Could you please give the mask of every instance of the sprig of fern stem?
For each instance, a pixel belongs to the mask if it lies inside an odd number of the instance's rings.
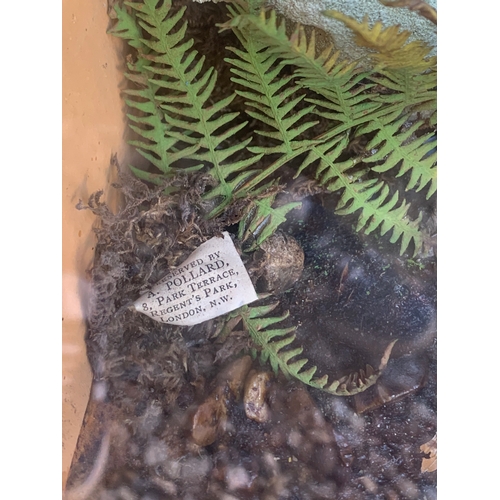
[[[315,377],[318,368],[314,366],[304,369],[309,362],[308,358],[300,357],[304,351],[302,347],[290,348],[297,337],[294,333],[296,327],[281,328],[275,329],[270,327],[284,321],[289,315],[288,311],[280,316],[268,316],[276,307],[278,303],[265,305],[251,307],[245,306],[229,314],[226,319],[227,328],[221,331],[222,336],[227,335],[229,330],[235,328],[241,320],[244,328],[249,334],[256,347],[252,354],[257,357],[257,349],[260,353],[259,359],[264,363],[269,362],[275,374],[280,371],[287,377],[293,377],[310,386],[337,396],[350,396],[363,391],[374,385],[386,367],[395,341],[387,346],[377,370],[368,365],[364,368],[330,382],[328,375],[324,375],[319,378]]]

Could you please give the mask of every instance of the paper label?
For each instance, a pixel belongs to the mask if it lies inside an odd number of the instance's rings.
[[[227,313],[254,301],[258,298],[250,278],[228,233],[224,232],[224,238],[214,237],[202,244],[177,268],[160,280],[157,284],[142,295],[134,304],[135,309],[162,323],[188,326],[197,324]]]

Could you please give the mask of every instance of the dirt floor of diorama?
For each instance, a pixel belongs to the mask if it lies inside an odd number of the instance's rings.
[[[374,386],[352,397],[337,397],[274,374],[272,370],[247,354],[252,342],[237,325],[223,341],[216,335],[221,329],[221,317],[192,327],[166,326],[130,309],[129,304],[138,297],[145,283],[153,284],[173,265],[181,263],[202,241],[219,234],[227,224],[226,220],[203,221],[197,217],[201,181],[181,199],[147,188],[143,183],[124,177],[125,208],[115,216],[95,196],[89,205],[101,219],[95,263],[92,274],[94,288],[87,344],[95,379],[91,398],[68,483],[68,498],[125,499],[277,499],[436,498],[436,472],[422,470],[424,455],[420,448],[436,434],[435,261],[430,258],[424,267],[410,266],[386,245],[371,246],[329,210],[329,195],[305,196],[301,210],[294,211],[278,233],[280,253],[262,250],[243,258],[257,291],[265,291],[272,276],[279,304],[273,312],[291,311],[284,325],[298,325],[296,341],[319,372],[336,376],[377,366],[388,344],[397,337],[387,368]],[[297,245],[303,252],[303,258],[297,257]]]

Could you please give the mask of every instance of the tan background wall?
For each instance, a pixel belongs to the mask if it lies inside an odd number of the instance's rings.
[[[63,300],[62,309],[63,363],[62,386],[63,419],[62,436],[63,466],[63,487],[65,483],[90,391],[91,375],[85,352],[84,340],[85,326],[83,314],[85,298],[88,282],[86,273],[93,255],[94,237],[91,229],[95,219],[89,211],[79,211],[74,208],[79,200],[87,201],[88,195],[97,190],[107,188],[109,181],[109,162],[112,154],[117,152],[119,161],[123,162],[129,151],[124,144],[125,121],[119,89],[122,85],[121,56],[122,42],[106,34],[108,26],[107,2],[100,0],[63,0],[63,7],[63,173],[62,198],[63,220]]]

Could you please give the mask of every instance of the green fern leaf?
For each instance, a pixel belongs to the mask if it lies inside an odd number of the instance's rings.
[[[133,12],[129,12],[125,7],[115,3],[114,8],[117,20],[115,25],[107,31],[107,33],[126,40],[130,46],[144,51],[145,47],[141,40],[142,34],[137,24],[135,16]]]
[[[237,57],[225,59],[234,67],[230,70],[235,76],[230,80],[246,89],[235,91],[247,100],[245,104],[250,108],[246,111],[248,115],[266,125],[270,130],[258,130],[258,134],[276,141],[276,146],[254,147],[253,151],[267,154],[278,153],[291,155],[295,150],[304,146],[308,141],[297,140],[305,131],[316,125],[318,121],[308,121],[304,118],[314,109],[313,105],[297,110],[297,106],[303,99],[305,95],[296,95],[300,87],[296,85],[288,85],[294,76],[280,76],[282,69],[277,56],[270,47],[245,32],[234,27],[234,31],[243,46],[244,50],[229,48]],[[237,11],[232,10],[234,17]]]
[[[293,202],[274,208],[273,205],[277,192],[272,192],[269,194],[252,201],[247,209],[245,214],[239,224],[238,239],[244,243],[250,240],[252,241],[251,245],[245,250],[248,252],[253,251],[275,232],[279,225],[286,221],[286,214],[290,211],[301,206],[301,202]]]
[[[425,238],[419,229],[422,213],[416,220],[410,220],[407,215],[410,207],[404,200],[397,206],[399,196],[397,192],[389,199],[389,187],[382,182],[375,180],[368,180],[351,184],[349,189],[345,189],[335,213],[342,215],[352,214],[358,210],[362,210],[355,230],[359,231],[363,229],[367,235],[379,228],[382,236],[392,230],[390,243],[397,243],[401,237],[400,250],[400,256],[404,253],[413,240],[414,246],[413,256],[417,254],[422,248]],[[332,191],[336,189],[337,180],[334,185],[327,187]]]
[[[178,138],[171,135],[169,126],[164,122],[164,114],[156,101],[157,86],[145,77],[137,73],[134,66],[130,65],[131,72],[126,73],[127,78],[141,88],[137,89],[128,89],[123,92],[131,98],[124,100],[131,111],[127,115],[130,121],[128,126],[142,138],[129,141],[131,145],[135,147],[140,154],[148,160],[166,176],[178,171],[173,165],[175,161],[196,151],[196,147],[182,149],[180,153],[173,153],[174,148],[178,142]],[[186,173],[190,171],[199,170],[204,165],[200,164],[182,170]]]
[[[130,122],[129,126],[140,138],[128,142],[136,148],[138,152],[148,160],[166,176],[172,175],[179,170],[172,165],[179,157],[184,157],[197,148],[184,150],[179,154],[170,154],[179,140],[169,134],[169,128],[164,120],[164,114],[156,100],[159,87],[151,82],[150,61],[146,58],[151,49],[144,43],[142,30],[138,23],[137,17],[133,8],[128,9],[117,4],[113,7],[117,16],[117,23],[107,32],[126,40],[130,46],[139,50],[137,61],[133,63],[128,62],[128,70],[125,74],[126,78],[133,83],[135,87],[124,91],[129,98],[125,101],[130,110],[127,116]],[[149,173],[134,168],[136,175],[145,180],[150,180],[154,178]],[[182,170],[186,173],[200,168],[204,165],[195,165],[189,168]]]
[[[147,58],[153,63],[149,68],[154,77],[149,80],[161,89],[167,92],[166,96],[154,96],[165,114],[163,118],[170,128],[169,135],[192,146],[196,151],[184,151],[184,157],[208,164],[208,171],[217,182],[217,188],[207,194],[205,198],[212,199],[218,197],[223,198],[208,216],[211,217],[221,212],[230,202],[239,184],[253,174],[247,168],[261,159],[259,155],[249,155],[237,161],[231,161],[232,157],[245,150],[249,140],[224,149],[223,144],[245,126],[246,122],[236,124],[234,120],[240,113],[224,113],[223,111],[234,98],[234,94],[208,106],[207,104],[216,83],[217,73],[213,68],[203,71],[204,57],[199,57],[196,51],[190,49],[194,41],[184,41],[186,22],[180,28],[176,26],[183,15],[183,8],[169,18],[171,2],[155,0],[145,0],[144,4],[136,3],[127,3],[136,10],[140,25],[152,38],[142,41],[151,51]],[[241,174],[237,179],[228,179],[236,174]]]
[[[262,44],[267,47],[266,53],[281,58],[281,65],[292,65],[294,69],[294,77],[299,79],[299,85],[314,91],[327,99],[331,110],[336,112],[334,120],[343,126],[333,132],[336,134],[367,121],[369,112],[379,108],[380,104],[371,100],[369,95],[365,93],[372,85],[359,85],[360,81],[366,78],[371,72],[358,70],[355,63],[340,60],[340,52],[334,50],[332,45],[328,46],[318,56],[316,46],[314,30],[308,40],[304,28],[299,23],[290,37],[286,34],[285,23],[279,21],[274,10],[267,12],[262,9],[259,15],[242,13],[223,26],[251,30],[252,39],[262,40]],[[308,99],[309,102],[323,106],[325,101]],[[334,134],[330,133],[329,138]]]
[[[437,73],[436,68],[432,68],[423,72],[417,72],[406,69],[381,69],[376,73],[370,75],[369,80],[393,92],[390,94],[386,93],[380,96],[374,96],[375,100],[382,103],[386,107],[391,106],[392,110],[406,109],[408,111],[436,110],[437,88]]]
[[[279,22],[274,11],[267,13],[262,10],[258,16],[239,11],[239,16],[233,11],[233,19],[223,26],[241,33],[246,31],[247,40],[244,51],[251,51],[248,40],[261,40],[256,53],[263,60],[246,61],[247,79],[257,80],[254,76],[263,61],[272,61],[275,67],[279,57],[282,63],[294,66],[294,77],[300,78],[300,85],[319,94],[322,99],[306,99],[322,110],[309,110],[327,119],[334,125],[329,130],[307,143],[308,153],[297,169],[296,177],[309,167],[315,165],[317,179],[331,191],[344,190],[337,214],[348,214],[360,210],[358,230],[364,229],[368,233],[379,227],[382,235],[393,229],[391,241],[396,242],[401,238],[401,253],[405,252],[412,240],[417,253],[423,245],[423,238],[418,227],[420,220],[410,221],[405,217],[409,207],[404,203],[395,209],[397,198],[386,201],[384,183],[378,183],[375,188],[372,181],[362,182],[361,175],[367,171],[352,172],[353,167],[359,163],[360,158],[338,161],[348,144],[348,131],[361,126],[375,123],[379,126],[383,126],[391,113],[404,111],[406,104],[400,100],[384,104],[366,92],[374,85],[361,83],[372,73],[355,68],[357,64],[339,60],[339,53],[329,46],[317,56],[314,30],[308,39],[303,27],[298,24],[290,37],[286,34],[284,23]],[[256,182],[264,179],[268,171],[275,171],[295,153],[296,157],[305,150],[299,149],[284,148],[278,151],[286,154],[250,182]],[[420,167],[420,178],[423,183],[425,167]],[[261,79],[258,88],[266,88],[267,82]],[[396,215],[404,213],[405,218],[399,221]],[[271,113],[267,112],[266,117],[268,125]],[[275,121],[279,123],[280,117],[275,114]],[[254,68],[253,76],[249,68]],[[242,51],[240,58],[246,56]]]
[[[376,172],[385,172],[395,167],[399,166],[397,177],[403,175],[411,169],[411,176],[406,189],[415,189],[419,191],[429,184],[427,199],[437,190],[437,175],[435,141],[429,140],[435,137],[431,132],[415,138],[414,133],[423,125],[423,121],[417,121],[407,129],[401,129],[407,120],[407,116],[397,117],[393,115],[394,121],[390,118],[383,120],[376,118],[370,123],[365,125],[358,130],[359,135],[376,131],[376,136],[365,146],[368,151],[375,149],[376,152],[363,160],[369,162],[384,161],[371,169]]]
[[[274,11],[268,13],[261,11],[259,15],[242,14],[231,21],[227,26],[250,26],[258,36],[266,42],[283,60],[282,64],[291,64],[294,68],[294,75],[300,78],[299,84],[321,95],[322,99],[306,99],[320,109],[314,112],[334,124],[331,129],[317,138],[316,142],[329,141],[336,136],[361,125],[370,122],[376,117],[381,117],[397,110],[402,112],[407,105],[428,101],[433,96],[427,95],[418,99],[411,92],[412,88],[398,94],[397,98],[388,100],[385,95],[381,98],[367,92],[374,85],[359,83],[366,79],[378,79],[369,71],[362,71],[356,68],[356,62],[339,61],[339,52],[335,52],[332,45],[327,47],[317,56],[314,30],[308,38],[303,27],[298,24],[290,37],[286,33],[284,22],[279,22]],[[310,158],[300,168],[300,172],[308,165]],[[402,98],[406,93],[412,97]]]
[[[317,371],[316,365],[304,370],[304,368],[309,362],[306,358],[300,357],[304,349],[300,347],[289,349],[297,337],[292,333],[296,327],[272,329],[268,327],[281,322],[288,317],[288,312],[279,317],[265,317],[275,309],[278,303],[268,305],[251,307],[245,306],[237,311],[234,317],[240,316],[253,341],[258,347],[260,351],[260,358],[262,362],[269,362],[274,372],[282,371],[288,377],[293,377],[308,385],[325,391],[338,396],[349,396],[364,391],[375,383],[386,366],[395,341],[387,347],[379,367],[376,371],[370,366],[330,382],[327,374],[319,378],[314,377]]]
[[[238,181],[242,181],[236,196],[246,192],[256,193],[255,188],[262,190],[262,182],[271,178],[272,174],[289,162],[307,151],[313,141],[300,139],[301,135],[318,122],[304,119],[312,111],[313,105],[298,110],[294,109],[303,99],[303,95],[297,95],[298,85],[290,85],[291,77],[280,77],[281,67],[277,57],[256,39],[243,30],[233,27],[235,33],[243,46],[244,50],[228,47],[238,58],[227,58],[228,62],[233,65],[232,71],[235,76],[231,79],[245,89],[235,91],[246,99],[247,114],[264,125],[263,129],[257,130],[257,134],[267,137],[275,144],[270,146],[247,146],[248,151],[261,157],[262,155],[279,154],[278,158],[258,172],[243,179],[239,176]],[[228,8],[233,18],[245,11],[242,6],[229,6]]]
[[[401,237],[400,250],[401,255],[405,252],[412,241],[414,245],[414,254],[418,253],[423,246],[424,238],[419,229],[421,216],[415,220],[411,220],[406,216],[410,206],[403,201],[401,205],[396,207],[398,197],[397,193],[388,201],[389,187],[382,181],[372,180],[363,180],[363,176],[367,173],[367,169],[356,170],[352,168],[359,163],[360,159],[338,160],[348,143],[348,138],[346,134],[342,137],[336,137],[321,144],[312,146],[306,158],[301,165],[297,174],[314,164],[316,171],[316,179],[331,192],[343,191],[335,212],[340,215],[348,215],[359,211],[359,217],[356,230],[368,234],[379,228],[381,235],[385,234],[392,230],[391,243],[397,243]]]
[[[213,67],[203,71],[204,61],[192,47],[194,41],[185,39],[187,24],[181,22],[185,7],[173,12],[171,0],[144,0],[144,2],[124,2],[131,10],[131,15],[123,9],[119,10],[118,23],[111,32],[128,40],[131,45],[139,49],[138,61],[127,76],[139,86],[139,90],[129,90],[127,103],[133,112],[129,114],[132,129],[141,137],[131,143],[165,175],[170,175],[181,171],[185,173],[205,167],[215,181],[215,187],[206,193],[205,198],[215,200],[215,205],[208,217],[213,217],[222,211],[239,192],[242,184],[255,174],[249,167],[258,161],[262,155],[251,152],[246,148],[251,139],[228,147],[224,146],[248,123],[234,121],[239,113],[228,113],[224,111],[234,98],[234,94],[215,102],[208,103],[216,84],[217,74]],[[142,178],[150,177],[144,172]]]

